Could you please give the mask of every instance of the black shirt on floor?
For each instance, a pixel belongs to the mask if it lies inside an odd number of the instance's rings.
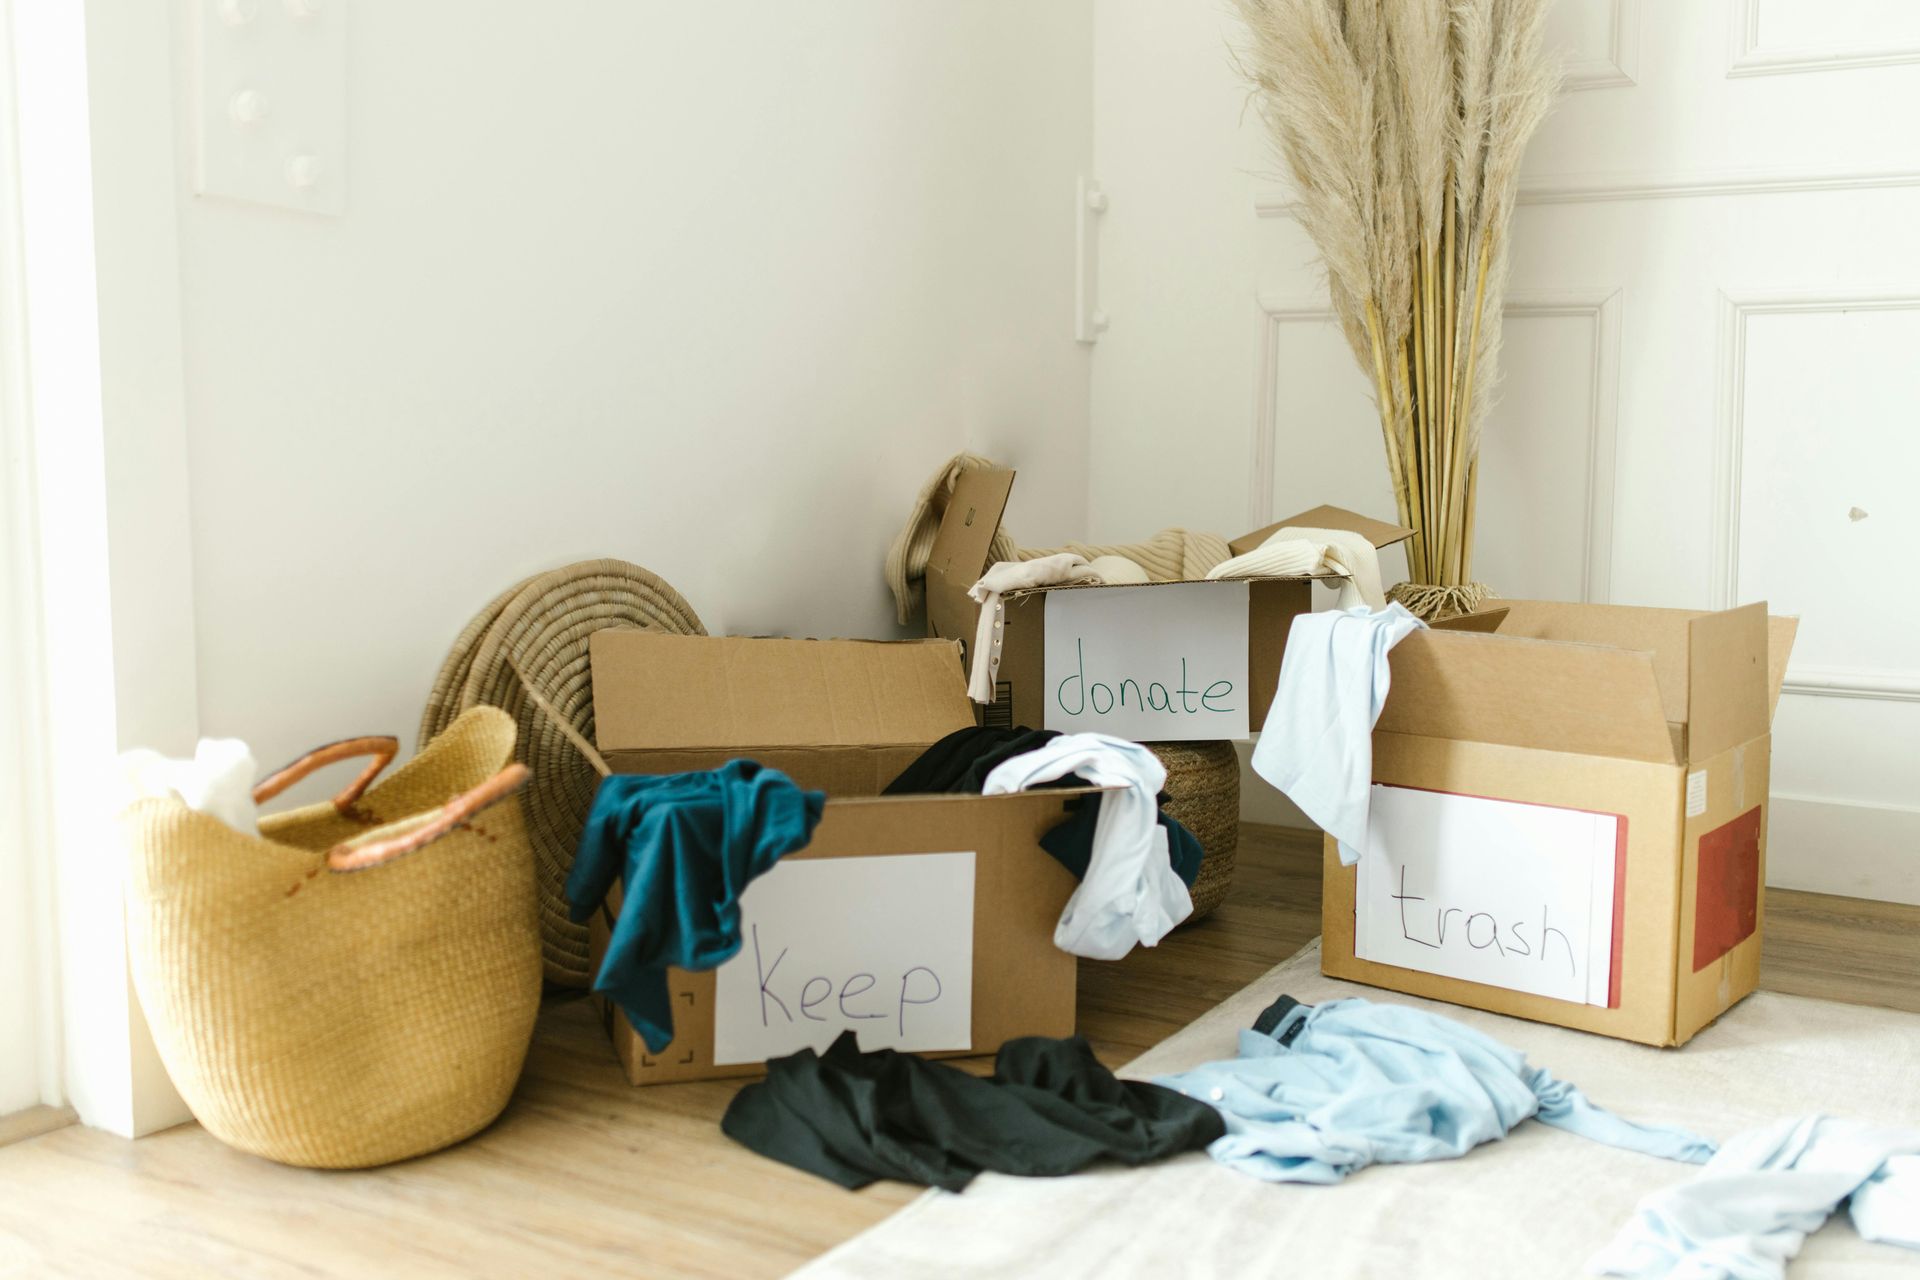
[[[954,1067],[890,1049],[862,1054],[852,1031],[843,1032],[822,1055],[807,1049],[769,1062],[767,1080],[744,1087],[721,1120],[723,1131],[753,1151],[853,1189],[885,1177],[958,1191],[982,1170],[1027,1176],[1063,1176],[1105,1157],[1135,1166],[1205,1146],[1224,1133],[1224,1121],[1212,1107],[1155,1084],[1120,1080],[1097,1061],[1084,1038],[1025,1037],[1001,1046],[992,1078],[978,1078]]]

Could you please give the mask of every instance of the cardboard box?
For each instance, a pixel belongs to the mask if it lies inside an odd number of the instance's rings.
[[[1330,976],[1654,1045],[1680,1045],[1757,986],[1762,945],[1771,724],[1796,626],[1793,618],[1769,618],[1762,603],[1715,613],[1501,600],[1508,613],[1494,634],[1457,629],[1416,632],[1391,653],[1392,687],[1373,738],[1375,801],[1367,870],[1342,866],[1330,838],[1324,854],[1323,971]],[[1594,875],[1584,935],[1560,918],[1501,919],[1486,903],[1531,880],[1579,886],[1560,860],[1572,858]],[[1511,875],[1457,893],[1458,878],[1480,858],[1500,858],[1482,818],[1508,833],[1550,824],[1599,833],[1593,844],[1515,841]],[[1593,1003],[1512,988],[1515,982],[1561,981],[1553,965],[1568,964],[1567,983],[1578,980],[1580,936],[1590,948],[1610,932],[1609,972],[1598,971],[1599,951],[1586,950]],[[1501,975],[1499,985],[1457,976],[1477,964]],[[1418,811],[1435,815],[1427,830],[1391,820]],[[1361,957],[1408,953],[1419,968]],[[1443,894],[1428,886],[1451,877],[1456,885]],[[1356,945],[1372,921],[1374,941]]]
[[[604,630],[593,635],[590,649],[597,744],[615,772],[660,774],[710,768],[743,756],[784,771],[802,786],[830,795],[809,847],[788,856],[761,883],[769,883],[793,862],[965,852],[972,855],[971,1044],[953,1053],[988,1054],[1018,1035],[1071,1035],[1075,1022],[1076,961],[1051,942],[1055,924],[1077,882],[1037,843],[1087,788],[991,797],[964,795],[881,797],[877,793],[934,740],[975,722],[955,644],[942,641],[889,642],[676,636],[636,630]],[[618,1008],[601,999],[602,1015],[629,1078],[636,1085],[760,1073],[763,1062],[716,1062],[717,972],[688,973],[671,969],[676,1038],[660,1055],[650,1054]],[[599,967],[618,894],[592,924],[592,965]],[[897,914],[927,905],[877,901],[848,907]],[[884,994],[870,983],[854,993],[868,1006]],[[776,991],[790,1014],[804,991]],[[799,940],[791,964],[805,963],[806,939]],[[745,925],[754,922],[751,885]]]
[[[1241,739],[1260,726],[1270,706],[1292,617],[1312,608],[1312,581],[1338,582],[1343,574],[1125,585],[1054,586],[1007,593],[996,699],[985,709],[986,723],[1102,732],[1140,741]],[[979,469],[960,475],[935,538],[926,576],[929,634],[973,647],[981,607],[967,593],[990,566],[990,548],[1014,481],[1013,471]],[[1383,549],[1411,536],[1411,531],[1326,505],[1243,535],[1229,544],[1236,555],[1255,549],[1286,524],[1351,530]]]

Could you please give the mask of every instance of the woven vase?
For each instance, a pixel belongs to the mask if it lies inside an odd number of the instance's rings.
[[[493,707],[470,710],[382,784],[363,790],[398,747],[394,739],[362,739],[318,751],[261,784],[255,798],[265,800],[313,768],[362,753],[382,757],[336,798],[263,819],[256,837],[189,808],[176,796],[141,800],[120,817],[130,859],[127,911],[130,961],[142,1004],[170,1077],[202,1126],[230,1146],[283,1163],[332,1169],[379,1165],[436,1150],[486,1127],[504,1108],[521,1073],[541,996],[541,954],[532,857],[517,791],[528,775],[514,760],[513,718]]]
[[[1199,842],[1205,856],[1190,892],[1194,909],[1185,924],[1203,919],[1223,901],[1231,887],[1235,869],[1240,818],[1239,789],[1240,772],[1237,754],[1231,741],[1201,741],[1146,743],[1167,769],[1165,814],[1180,822]]]

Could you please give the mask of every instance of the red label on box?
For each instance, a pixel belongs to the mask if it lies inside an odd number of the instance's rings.
[[[1757,806],[1700,838],[1693,967],[1696,973],[1721,958],[1756,931],[1759,891],[1761,809]]]

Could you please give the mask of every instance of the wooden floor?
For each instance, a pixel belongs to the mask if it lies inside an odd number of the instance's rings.
[[[750,1154],[720,1135],[716,1122],[739,1083],[628,1087],[588,1006],[577,998],[548,1006],[517,1098],[496,1126],[450,1151],[382,1170],[342,1174],[292,1170],[230,1151],[192,1124],[133,1143],[75,1126],[0,1149],[0,1278],[55,1276],[274,1277],[433,1275],[719,1277],[777,1276],[875,1222],[918,1193],[895,1183],[852,1194]],[[1107,1062],[1118,1066],[1258,977],[1318,933],[1319,841],[1281,828],[1247,827],[1234,895],[1214,916],[1116,964],[1081,964],[1080,1026]],[[1772,989],[1920,1011],[1920,909],[1770,890],[1764,984]]]

